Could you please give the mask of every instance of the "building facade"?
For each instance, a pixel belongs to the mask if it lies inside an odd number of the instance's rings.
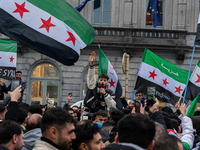
[[[44,55],[39,53],[20,43],[18,44],[17,61],[17,69],[23,72],[23,80],[26,80],[27,86],[23,97],[23,101],[30,104],[33,103],[45,104],[45,94],[50,93],[50,98],[54,98],[56,103],[60,106],[64,104],[67,99],[68,93],[73,93],[74,98],[71,103],[81,100],[84,96],[83,91],[87,89],[86,80],[87,72],[89,65],[89,57],[91,52],[95,51],[97,54],[95,63],[96,67],[96,74],[98,74],[98,44],[100,44],[102,50],[108,58],[113,66],[117,74],[122,87],[125,87],[125,75],[122,70],[122,57],[124,52],[126,52],[130,55],[129,70],[128,95],[128,99],[132,99],[134,88],[143,54],[145,48],[149,49],[161,57],[184,69],[189,70],[190,61],[194,42],[196,35],[196,31],[199,12],[199,0],[160,0],[161,14],[161,25],[155,28],[154,29],[147,9],[149,0],[101,0],[100,8],[94,10],[94,2],[89,2],[81,12],[85,19],[92,24],[95,30],[95,39],[91,44],[81,51],[79,59],[74,66],[66,66]],[[197,46],[195,53],[192,68],[192,70],[197,63],[200,57],[200,50]],[[83,0],[66,0],[74,7],[78,6]],[[9,39],[9,38],[1,34],[0,35],[0,39]],[[9,81],[5,81],[8,86]]]

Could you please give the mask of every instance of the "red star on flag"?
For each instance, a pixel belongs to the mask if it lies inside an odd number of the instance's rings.
[[[199,83],[200,81],[200,74],[199,76],[196,72],[196,74],[198,78],[196,82],[195,80],[195,83]]]
[[[75,47],[75,41],[76,39],[72,33],[67,31],[67,32],[69,36],[69,38],[65,41],[67,42],[68,41],[72,41],[72,42]]]
[[[182,90],[180,85],[179,87],[175,87],[176,89],[175,93],[178,92],[180,94],[181,91],[183,91],[183,88]]]
[[[163,83],[166,87],[168,83],[169,85],[169,82],[167,82],[167,78],[165,79],[163,79]]]
[[[150,75],[149,78],[151,78],[152,77],[154,81],[154,77],[158,75],[156,73],[155,75],[155,70],[152,72],[149,71]]]
[[[114,87],[115,82],[113,82],[112,78],[110,82],[107,83],[110,83],[110,87],[114,86],[112,87]]]
[[[43,25],[39,27],[39,29],[42,28],[46,28],[46,29],[49,34],[49,31],[50,27],[57,26],[51,23],[51,17],[47,20],[45,20],[41,18],[41,19],[43,23]]]
[[[20,5],[15,2],[15,4],[17,8],[14,12],[13,10],[13,13],[19,13],[22,19],[23,16],[24,11],[25,12],[29,12],[25,7],[24,9],[25,5],[25,1],[24,3]]]
[[[11,63],[12,62],[13,62],[14,59],[12,55],[10,59],[9,57]]]

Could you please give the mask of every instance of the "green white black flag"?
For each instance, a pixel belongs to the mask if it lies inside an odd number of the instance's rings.
[[[188,71],[182,69],[173,64],[158,56],[149,50],[145,49],[138,76],[136,84],[135,89],[140,91],[144,93],[145,95],[147,92],[147,87],[156,87],[156,96],[160,101],[167,102],[173,104],[175,104],[178,100],[182,94],[186,86],[186,82],[188,73]]]
[[[11,79],[13,79],[15,76],[16,67],[17,57],[17,43],[13,41],[1,40],[0,41],[0,78]]]

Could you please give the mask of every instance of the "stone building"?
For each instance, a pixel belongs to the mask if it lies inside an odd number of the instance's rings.
[[[33,102],[43,104],[45,103],[44,94],[50,93],[50,98],[54,98],[57,102],[57,105],[63,105],[67,99],[68,93],[73,93],[74,99],[70,102],[73,103],[82,99],[83,99],[83,93],[82,91],[86,89],[86,77],[89,64],[89,56],[92,51],[97,52],[97,58],[95,63],[98,67],[98,44],[100,44],[101,48],[112,64],[117,74],[123,88],[125,85],[125,76],[122,70],[122,57],[124,52],[127,52],[130,56],[128,94],[128,99],[132,99],[133,92],[137,77],[137,75],[145,48],[149,49],[161,57],[188,71],[196,32],[199,10],[199,0],[161,0],[161,25],[153,29],[152,23],[147,8],[149,0],[101,0],[101,4],[100,8],[94,10],[93,5],[94,2],[89,2],[81,12],[82,15],[94,26],[96,35],[94,41],[82,51],[79,59],[74,66],[66,66],[48,57],[33,50],[22,44],[18,44],[17,63],[17,70],[21,70],[23,74],[23,78],[27,83],[27,87],[24,94],[23,100],[30,104]],[[200,50],[197,46],[195,53],[192,68],[192,70],[197,63],[200,57]],[[66,0],[74,7],[78,6],[83,0]],[[1,34],[0,35],[0,39],[7,39],[9,38]],[[9,81],[5,81],[8,86]]]

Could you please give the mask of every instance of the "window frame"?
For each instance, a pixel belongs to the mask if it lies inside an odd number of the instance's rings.
[[[163,9],[162,16],[162,21],[161,19],[162,23],[162,26],[158,26],[155,28],[152,26],[154,25],[146,25],[146,21],[147,11],[148,7],[147,9],[149,2],[149,0],[146,0],[146,6],[147,10],[146,8],[145,19],[145,28],[147,29],[164,29],[164,25],[165,15],[165,0],[159,0],[162,1],[162,11]]]
[[[112,0],[108,0],[110,1],[110,11],[105,11],[103,10],[104,2],[105,1],[109,1],[107,0],[101,0],[100,7],[100,21],[99,22],[101,23],[95,23],[94,20],[94,11],[95,13],[94,6],[94,1],[93,4],[92,19],[92,26],[97,27],[110,27],[111,25],[111,16],[112,10],[111,12],[112,8]],[[103,23],[103,12],[110,12],[109,24],[105,23]]]
[[[29,96],[28,101],[30,105],[32,102],[31,98],[32,94],[32,82],[35,81],[42,81],[43,83],[43,88],[42,101],[42,105],[46,104],[45,95],[44,97],[45,93],[46,91],[47,93],[47,83],[48,81],[52,82],[56,82],[58,83],[57,98],[57,106],[60,106],[61,101],[60,98],[60,94],[59,90],[60,92],[61,78],[60,72],[57,67],[57,66],[49,62],[41,62],[43,63],[39,63],[34,66],[31,71],[30,81],[29,88],[30,89],[29,92]],[[38,66],[42,65],[45,64],[49,64],[53,66],[56,70],[58,73],[58,78],[47,78],[46,76],[42,77],[33,77],[33,73]]]

